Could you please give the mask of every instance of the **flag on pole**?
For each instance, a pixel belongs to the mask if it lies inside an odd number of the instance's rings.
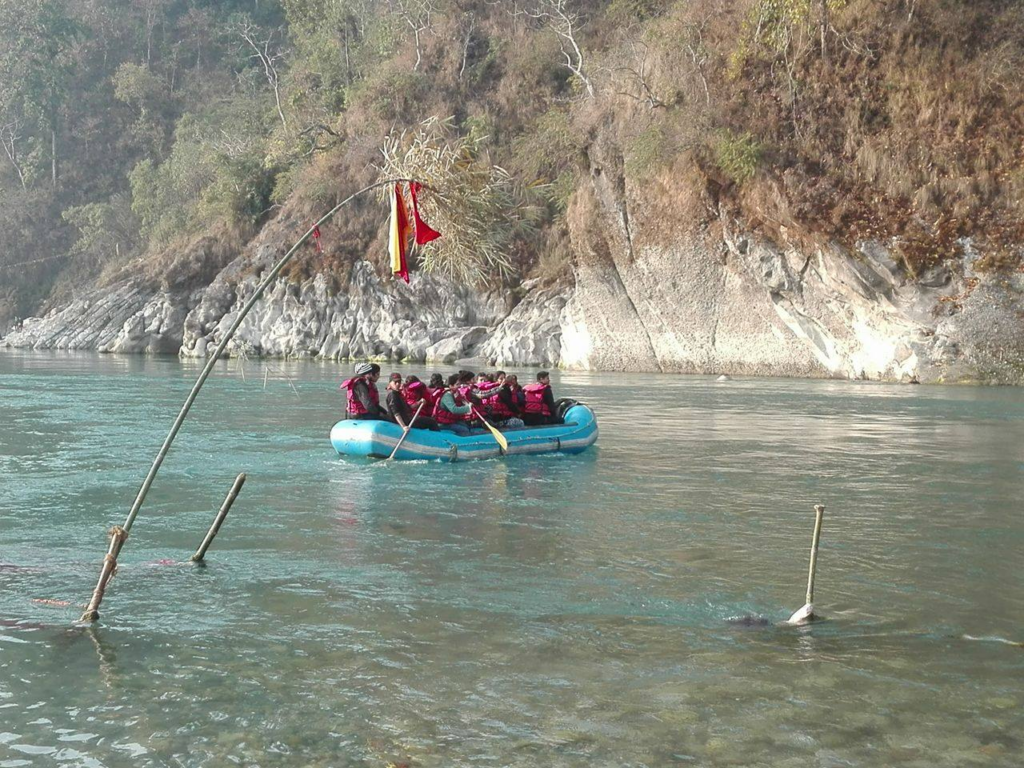
[[[321,233],[318,226],[314,226],[312,234],[313,239],[317,253],[321,254],[325,253],[323,247],[321,240]]]
[[[430,227],[421,217],[418,208],[417,194],[422,186],[419,182],[413,181],[409,184],[412,204],[415,228],[415,241],[417,245],[424,245],[442,236],[441,233]]]
[[[392,198],[389,249],[393,274],[408,283],[409,279],[407,256],[409,229],[409,222],[400,186],[396,184]]]

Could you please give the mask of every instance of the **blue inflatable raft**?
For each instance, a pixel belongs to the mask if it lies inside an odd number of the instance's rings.
[[[507,455],[549,453],[553,452],[580,453],[598,440],[598,428],[594,412],[586,405],[576,404],[565,410],[563,424],[509,429],[502,432],[508,443]],[[406,459],[458,461],[493,458],[503,453],[491,433],[485,429],[476,431],[468,436],[459,436],[449,431],[435,431],[412,429],[395,455],[395,459]],[[385,421],[355,420],[342,420],[331,429],[331,443],[340,455],[379,458],[387,458],[402,437],[403,429],[396,424]]]

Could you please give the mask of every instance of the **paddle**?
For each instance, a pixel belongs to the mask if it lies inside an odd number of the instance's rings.
[[[473,407],[472,411],[488,429],[504,453],[508,451],[508,444],[506,438],[493,426]]]
[[[419,406],[416,411],[409,424],[403,427],[403,434],[390,455],[387,460],[392,460],[406,438],[420,412],[425,404],[425,401],[421,401]]]

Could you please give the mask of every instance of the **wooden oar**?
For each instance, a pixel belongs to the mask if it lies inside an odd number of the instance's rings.
[[[493,426],[473,407],[472,411],[488,429],[499,445],[503,452],[507,452],[508,448],[508,444],[506,438]]]
[[[416,411],[409,424],[403,428],[403,434],[390,455],[387,460],[392,460],[406,438],[420,412],[425,404],[425,401],[421,401],[419,406]]]

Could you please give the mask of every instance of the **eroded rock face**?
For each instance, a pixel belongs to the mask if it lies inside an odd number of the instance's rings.
[[[187,294],[176,294],[155,290],[133,280],[113,286],[90,290],[69,304],[51,312],[42,318],[29,318],[15,331],[6,336],[1,342],[4,346],[40,349],[91,350],[114,352],[176,353],[180,345],[184,320],[192,297]]]
[[[403,360],[418,362],[435,359],[450,361],[473,353],[489,332],[507,313],[508,307],[500,297],[462,288],[448,281],[420,274],[414,275],[409,285],[380,280],[369,262],[361,261],[353,265],[346,285],[333,291],[326,276],[319,275],[297,284],[283,280],[274,283],[246,317],[225,350],[230,356],[238,354],[303,357]],[[258,286],[257,275],[242,276],[235,284],[220,278],[209,287],[185,320],[181,355],[204,357],[218,344]]]

